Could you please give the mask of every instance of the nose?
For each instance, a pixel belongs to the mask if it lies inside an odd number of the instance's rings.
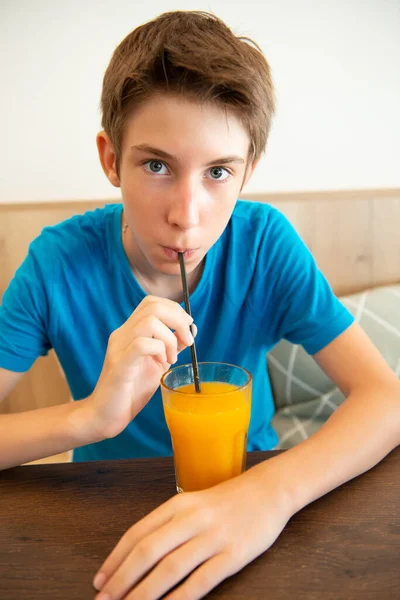
[[[168,223],[172,226],[183,230],[187,230],[199,225],[200,219],[200,211],[199,213],[201,199],[200,196],[200,190],[197,189],[195,183],[187,179],[176,183],[170,191],[170,200],[167,218]]]

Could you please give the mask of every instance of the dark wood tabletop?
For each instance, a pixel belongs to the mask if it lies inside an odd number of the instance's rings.
[[[30,599],[75,600],[93,599],[95,594],[91,582],[98,568],[125,531],[133,524],[175,493],[173,463],[169,458],[84,463],[31,465],[19,467],[0,472],[0,600]],[[265,553],[237,574],[221,584],[207,597],[221,599],[306,600],[383,600],[400,599],[400,446],[373,469],[308,506],[293,517],[275,544]],[[248,467],[273,456],[278,452],[258,452],[248,454]]]

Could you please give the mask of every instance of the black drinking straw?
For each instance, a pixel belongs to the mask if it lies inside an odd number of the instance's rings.
[[[184,259],[184,253],[178,252],[180,267],[182,283],[184,297],[184,301],[186,312],[192,317],[191,313],[189,297],[186,274]],[[196,392],[201,393],[197,356],[196,352],[195,343],[193,342],[192,346],[190,346],[195,388]],[[191,324],[190,329],[194,339],[193,331],[193,327]]]

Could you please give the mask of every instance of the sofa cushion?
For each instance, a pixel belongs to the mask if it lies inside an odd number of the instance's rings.
[[[344,399],[343,394],[325,374],[310,355],[300,346],[282,340],[267,356],[268,368],[277,411],[271,423],[279,435],[279,448],[289,448],[309,437],[324,423]],[[372,289],[340,298],[381,353],[394,372],[400,376],[400,285],[392,285]]]

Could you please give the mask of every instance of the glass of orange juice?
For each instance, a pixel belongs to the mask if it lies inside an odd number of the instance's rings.
[[[246,443],[251,411],[251,391],[252,381],[251,374],[243,368],[225,363],[210,362],[198,363],[201,389],[199,394],[195,389],[192,364],[176,367],[165,373],[161,380],[161,390],[165,416],[172,440],[174,458],[177,492],[185,492],[205,489],[242,473],[246,466]]]

